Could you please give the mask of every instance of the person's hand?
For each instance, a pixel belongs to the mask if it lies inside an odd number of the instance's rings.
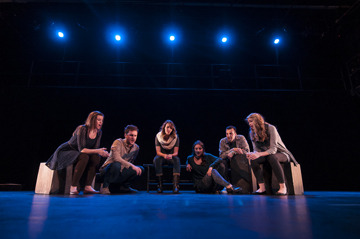
[[[168,160],[172,159],[172,155],[171,154],[167,154],[169,155],[166,155],[166,159]]]
[[[252,153],[247,153],[246,155],[248,159],[253,160],[254,160],[260,157],[260,154],[257,152],[250,152]]]
[[[211,167],[210,166],[207,172],[207,175],[210,176],[211,176],[211,173],[213,168]]]
[[[187,164],[186,169],[188,172],[191,172],[192,168],[190,164]]]
[[[105,157],[109,157],[110,155],[106,150],[106,148],[101,148],[97,150],[100,152],[97,152],[101,155],[99,156]]]
[[[132,165],[132,168],[135,172],[136,170],[136,173],[138,176],[141,175],[142,171],[143,170],[139,169],[141,168],[134,165]]]
[[[243,154],[243,152],[241,148],[234,148],[234,151],[239,154]]]
[[[228,159],[232,160],[230,159],[232,158],[234,154],[232,152],[227,155]]]

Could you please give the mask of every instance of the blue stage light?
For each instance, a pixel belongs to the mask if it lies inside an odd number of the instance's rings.
[[[58,36],[62,38],[63,36],[64,38],[64,36],[63,32],[58,32]]]
[[[223,37],[222,40],[222,42],[225,42],[223,43],[227,42],[227,38],[225,37]]]
[[[115,38],[118,42],[119,41],[121,40],[121,36],[120,35],[116,35]]]
[[[274,44],[278,44],[280,41],[278,38],[274,40]]]
[[[170,36],[170,40],[173,41],[175,40],[175,36]]]

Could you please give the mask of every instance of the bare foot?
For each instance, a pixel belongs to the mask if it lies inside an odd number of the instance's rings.
[[[277,194],[287,194],[287,188],[282,188],[278,190]]]

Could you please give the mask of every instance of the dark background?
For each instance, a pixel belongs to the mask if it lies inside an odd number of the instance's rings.
[[[39,163],[46,161],[59,145],[68,140],[76,127],[83,123],[90,112],[98,109],[105,114],[101,146],[109,148],[115,139],[123,136],[124,127],[128,124],[137,125],[140,130],[138,140],[140,151],[136,164],[151,163],[155,155],[154,138],[163,122],[169,118],[175,123],[180,139],[179,155],[183,165],[194,141],[204,141],[207,152],[218,155],[218,142],[224,136],[227,125],[236,125],[238,133],[248,137],[248,127],[244,120],[252,111],[263,114],[267,122],[276,126],[285,144],[301,165],[305,190],[360,191],[358,172],[360,148],[359,141],[359,98],[357,94],[359,60],[359,1],[296,2],[280,1],[265,4],[261,1],[241,2],[245,6],[237,6],[235,1],[198,1],[197,5],[190,1],[155,1],[133,3],[113,1],[100,4],[90,1],[86,4],[42,2],[12,3],[0,0],[0,21],[1,43],[0,49],[1,105],[2,113],[0,123],[4,133],[1,138],[0,183],[20,183],[28,190],[34,190]],[[107,26],[115,22],[124,29],[123,41],[115,45],[108,38]],[[56,25],[67,25],[68,33],[66,39],[58,40],[52,35]],[[216,42],[216,37],[223,28],[230,30],[229,44],[222,46]],[[167,37],[164,29],[173,28],[178,30],[177,42],[172,45],[166,42]],[[276,49],[272,44],[272,37],[276,31],[281,31],[283,44]],[[135,187],[145,190],[145,176]]]

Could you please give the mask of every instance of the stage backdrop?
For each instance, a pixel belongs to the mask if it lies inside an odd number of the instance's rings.
[[[110,149],[112,142],[116,139],[124,136],[124,127],[129,124],[137,125],[140,130],[137,142],[140,147],[140,152],[135,164],[151,163],[155,155],[154,138],[164,120],[170,119],[175,123],[180,139],[180,155],[182,165],[186,163],[186,157],[191,154],[193,143],[197,140],[203,141],[208,153],[218,155],[219,140],[225,136],[225,129],[229,124],[237,127],[238,134],[246,135],[249,145],[248,127],[244,120],[251,112],[259,112],[265,116],[266,121],[276,126],[285,144],[301,165],[305,190],[324,190],[359,191],[358,174],[360,149],[359,140],[359,115],[358,106],[348,92],[342,91],[326,92],[314,91],[292,92],[246,91],[159,90],[82,89],[26,88],[2,88],[1,95],[2,114],[1,123],[4,133],[1,138],[2,151],[0,165],[0,183],[16,183],[23,184],[27,190],[34,190],[39,164],[46,161],[60,144],[70,139],[72,133],[79,124],[83,124],[89,112],[99,110],[105,114],[101,146]],[[145,176],[136,184],[134,188],[145,190]],[[185,172],[181,177],[190,177]]]

